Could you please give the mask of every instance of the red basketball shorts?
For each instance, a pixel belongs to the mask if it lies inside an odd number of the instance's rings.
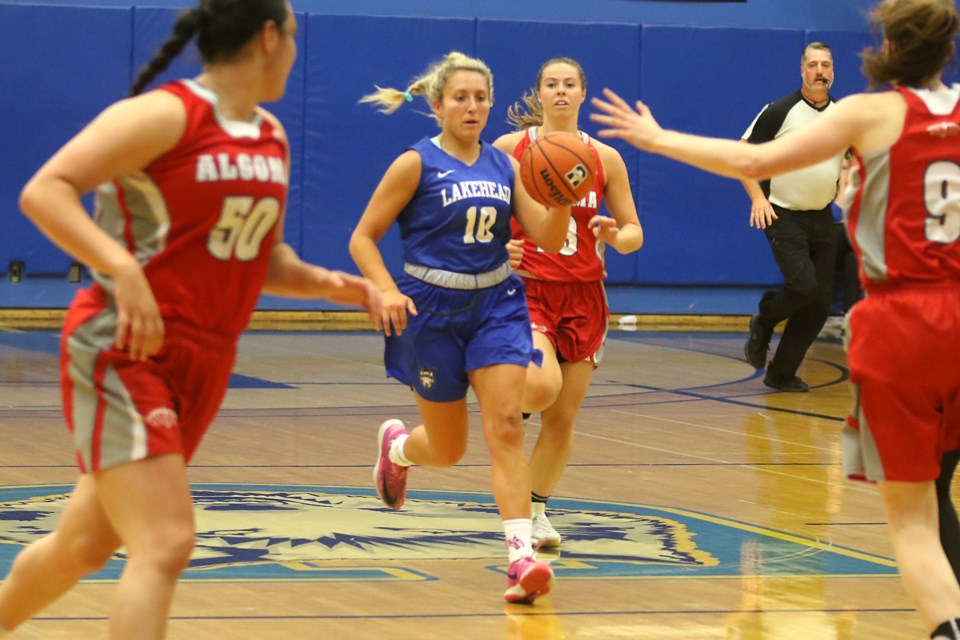
[[[580,283],[556,282],[524,278],[532,330],[546,335],[562,359],[569,362],[590,361],[597,367],[602,357],[602,349],[606,338],[609,313],[604,287],[601,281]]]
[[[869,292],[866,298],[853,307],[850,317],[850,341],[848,355],[851,379],[857,392],[857,403],[844,430],[844,469],[848,476],[875,481],[899,481],[922,482],[935,480],[939,473],[942,452],[960,448],[960,284],[950,283]]]
[[[80,471],[87,473],[159,455],[179,453],[189,462],[218,410],[226,391],[236,354],[236,340],[171,322],[166,322],[164,346],[157,355],[144,362],[130,360],[127,354],[112,347],[117,316],[111,308],[104,306],[102,292],[81,291],[68,312],[61,343],[61,386],[65,416],[73,438]]]

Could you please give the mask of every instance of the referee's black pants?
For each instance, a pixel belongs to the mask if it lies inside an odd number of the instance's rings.
[[[761,326],[771,331],[781,321],[788,320],[768,370],[768,375],[776,380],[787,379],[795,375],[808,349],[821,330],[828,316],[833,290],[836,243],[831,205],[820,211],[795,211],[772,205],[778,218],[764,230],[772,248],[774,258],[783,275],[784,283],[779,290],[765,292],[759,305],[759,317]]]

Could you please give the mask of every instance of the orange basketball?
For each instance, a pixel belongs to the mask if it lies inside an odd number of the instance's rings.
[[[520,158],[520,176],[523,184],[527,191],[534,199],[548,207],[573,205],[583,199],[589,192],[595,181],[596,163],[593,151],[578,134],[563,132],[551,132],[532,141]]]

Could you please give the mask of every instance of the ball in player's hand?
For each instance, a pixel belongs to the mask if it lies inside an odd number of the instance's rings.
[[[524,151],[519,161],[521,180],[526,190],[534,199],[548,207],[574,205],[588,194],[594,183],[596,174],[596,159],[593,151],[580,135],[566,132],[552,132],[534,139]]]

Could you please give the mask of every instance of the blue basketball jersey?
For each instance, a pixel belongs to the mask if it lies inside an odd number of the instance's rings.
[[[422,163],[421,178],[415,195],[398,217],[405,262],[460,273],[476,274],[494,270],[508,260],[506,245],[511,236],[510,220],[514,171],[508,155],[482,142],[480,156],[473,165],[468,165],[446,153],[431,138],[425,138],[410,147],[420,155]]]

